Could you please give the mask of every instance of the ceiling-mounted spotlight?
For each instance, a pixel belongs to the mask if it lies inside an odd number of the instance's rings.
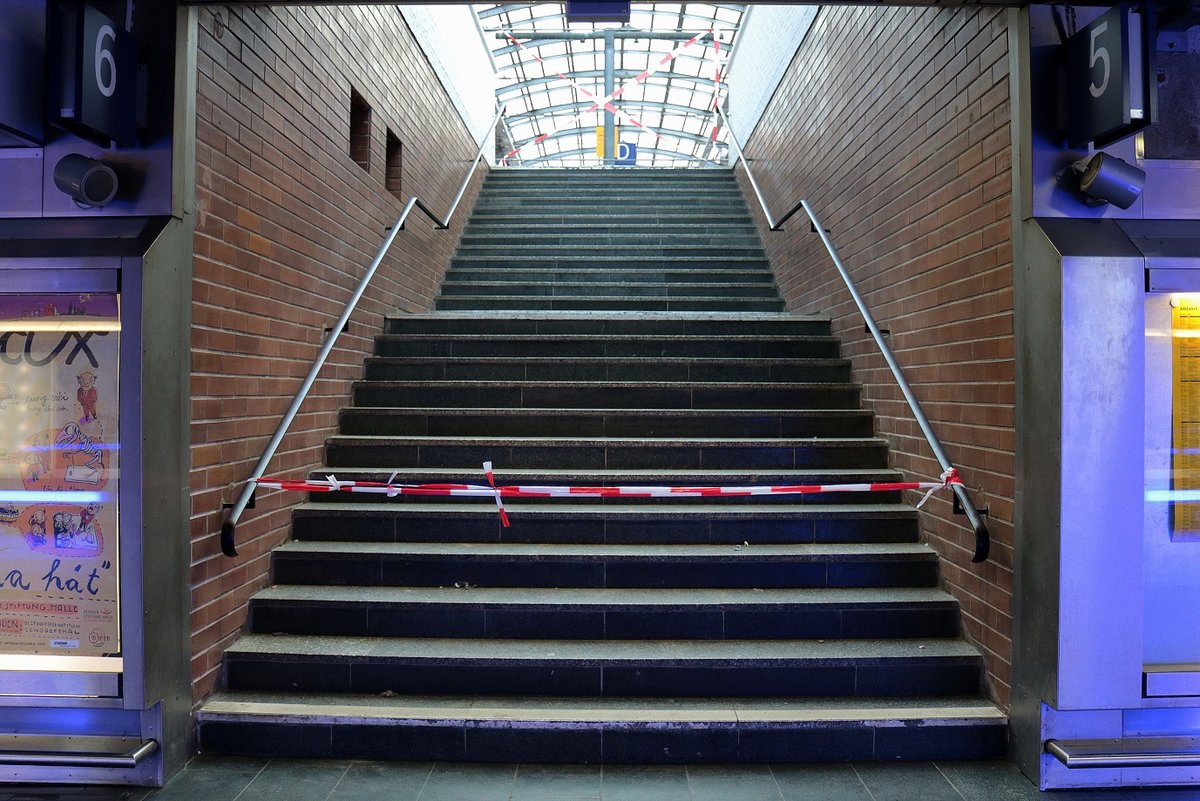
[[[59,189],[80,204],[91,207],[101,207],[112,201],[118,190],[118,180],[116,172],[108,165],[80,154],[69,154],[60,159],[55,166],[53,175],[55,184]]]
[[[1080,175],[1080,190],[1087,195],[1089,205],[1100,205],[1104,203],[1110,203],[1122,209],[1129,209],[1141,195],[1147,175],[1143,170],[1107,153],[1098,152],[1089,159],[1082,159],[1074,164],[1074,171]]]

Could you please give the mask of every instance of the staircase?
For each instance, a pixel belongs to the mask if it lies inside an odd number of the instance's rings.
[[[512,526],[503,529],[491,501],[336,494],[317,495],[294,513],[294,539],[272,553],[274,584],[251,600],[249,631],[225,653],[225,687],[197,712],[202,752],[433,760],[646,763],[986,758],[1005,754],[1007,720],[983,695],[981,655],[959,637],[959,606],[937,586],[938,557],[918,540],[917,514],[894,493],[710,499],[507,500]],[[635,485],[798,484],[897,480],[826,319],[786,315],[734,177],[723,171],[504,171],[489,175],[433,313],[389,319],[316,475],[415,483],[484,481],[480,463],[490,459],[504,484]]]

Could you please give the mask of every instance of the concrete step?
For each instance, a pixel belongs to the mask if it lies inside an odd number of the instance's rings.
[[[364,380],[397,381],[401,380],[570,381],[637,381],[768,382],[811,382],[828,381],[847,384],[851,377],[849,361],[840,359],[678,359],[584,357],[568,360],[552,357],[460,357],[451,358],[425,357],[370,357],[365,362]]]
[[[263,589],[250,600],[250,631],[265,634],[428,637],[627,640],[632,639],[859,639],[883,637],[958,637],[958,602],[941,590],[932,588],[872,589],[790,589],[786,590],[507,588],[301,586],[285,585]]]
[[[442,312],[396,316],[385,319],[385,331],[389,334],[479,334],[552,335],[556,341],[566,336],[617,337],[661,337],[669,340],[679,336],[741,337],[823,336],[830,339],[830,322],[828,317],[795,315],[787,313],[752,313],[678,312],[667,314],[587,312],[547,312],[526,311],[485,314]]]
[[[450,311],[477,310],[483,311],[508,309],[517,310],[539,309],[544,310],[588,310],[611,311],[618,310],[659,312],[678,311],[782,311],[785,305],[781,299],[742,299],[722,297],[666,298],[640,298],[623,296],[561,297],[536,297],[515,295],[463,295],[452,297],[440,297],[434,302],[437,309]]]
[[[583,504],[550,506],[513,500],[505,502],[511,525],[503,529],[491,499],[458,499],[458,504],[330,504],[321,501],[295,507],[292,531],[297,542],[344,542],[348,543],[443,542],[544,544],[548,543],[605,544],[612,546],[685,543],[712,544],[718,547],[773,544],[790,547],[769,559],[838,559],[848,562],[914,562],[900,571],[914,576],[904,583],[909,586],[932,582],[937,575],[937,555],[925,546],[917,547],[917,516],[912,507],[895,504],[842,504],[782,506],[766,504],[717,507],[699,502],[655,506]],[[752,554],[725,548],[726,559],[744,558]]]
[[[553,231],[536,230],[513,232],[497,229],[478,231],[468,226],[459,242],[460,252],[469,252],[482,248],[514,247],[523,252],[548,246],[557,247],[593,247],[598,252],[608,252],[608,247],[668,248],[675,247],[697,250],[723,248],[746,249],[759,254],[763,253],[761,241],[753,229],[746,227],[739,233],[732,233],[726,228],[714,233],[680,231],[678,225],[655,231],[620,231],[612,233],[600,233],[588,229],[585,233],[576,227]]]
[[[962,641],[939,639],[866,640],[605,641],[458,639],[269,635],[247,634],[226,650],[225,685],[235,691],[330,693],[407,693],[422,695],[529,695],[583,697],[774,697],[792,694],[810,697],[976,696],[982,687],[980,654]]]
[[[420,357],[459,358],[504,357],[578,359],[592,358],[733,359],[778,359],[837,358],[841,344],[836,338],[828,336],[694,336],[688,335],[655,337],[617,334],[514,334],[498,333],[386,334],[375,337],[375,352],[378,357]]]
[[[506,436],[669,437],[869,437],[873,434],[873,416],[869,411],[852,409],[808,410],[675,410],[537,409],[408,407],[362,408],[348,407],[339,411],[339,434],[348,435]]]
[[[872,699],[842,698],[666,699],[440,696],[225,692],[210,697],[196,713],[201,753],[323,758],[392,759],[439,761],[642,764],[651,763],[825,762],[1003,758],[1007,749],[1007,718],[989,702],[979,699],[935,697]]]
[[[555,238],[567,242],[591,238],[627,240],[634,237],[646,237],[643,241],[665,243],[721,242],[727,239],[747,239],[762,247],[754,221],[747,218],[739,222],[724,220],[695,221],[688,223],[649,223],[624,220],[614,222],[599,220],[581,226],[578,222],[568,223],[531,222],[516,230],[502,221],[490,221],[472,218],[465,224],[463,236],[484,239],[492,237],[509,237],[521,241],[526,236],[542,238]]]
[[[774,275],[767,269],[752,268],[748,269],[675,269],[665,268],[645,269],[626,265],[610,268],[563,266],[512,265],[485,267],[465,263],[450,268],[445,277],[444,292],[447,285],[494,284],[578,284],[582,283],[603,284],[609,283],[663,285],[766,285],[774,292]]]
[[[780,303],[778,293],[773,283],[763,281],[748,283],[718,282],[698,283],[622,280],[624,276],[593,276],[596,280],[578,281],[574,280],[533,282],[497,281],[488,282],[460,280],[456,275],[447,274],[440,291],[439,302],[468,297],[525,298],[538,302],[555,300],[560,298],[571,299],[606,298],[636,301],[660,301],[664,302],[702,300],[741,303],[767,300],[773,303]]]
[[[512,468],[547,467],[582,469],[707,469],[887,467],[887,440],[874,438],[764,439],[745,438],[653,438],[579,437],[355,436],[335,435],[325,440],[325,463],[331,468],[346,466],[375,467],[460,467],[489,461]]]
[[[448,408],[475,407],[502,407],[528,409],[573,408],[644,409],[838,409],[859,408],[859,387],[850,384],[820,383],[775,383],[579,382],[497,381],[493,382],[417,381],[396,382],[360,381],[352,385],[353,402],[356,407],[427,406],[436,404]]]

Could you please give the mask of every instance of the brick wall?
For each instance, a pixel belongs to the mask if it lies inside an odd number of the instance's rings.
[[[890,329],[890,344],[951,458],[982,505],[991,506],[992,559],[981,565],[970,564],[974,536],[951,511],[950,493],[939,493],[925,505],[921,526],[930,544],[943,555],[942,580],[962,603],[966,632],[983,649],[995,699],[1007,707],[1011,672],[1012,529],[1014,485],[1014,392],[1009,105],[1006,11],[824,7],[747,145],[752,168],[777,217],[803,196],[812,202],[881,328]],[[763,233],[783,292],[793,311],[831,314],[869,406],[877,413],[877,431],[891,442],[893,464],[911,478],[934,479],[941,472],[826,253],[801,212],[782,233]]]
[[[402,143],[403,197],[417,194],[439,214],[448,207],[476,147],[396,7],[237,8],[216,6],[200,9],[197,116],[197,223],[192,310],[192,671],[194,696],[210,693],[217,678],[222,652],[244,626],[246,598],[268,581],[268,551],[289,536],[291,506],[302,499],[298,494],[265,494],[237,528],[239,558],[220,555],[221,502],[233,500],[320,348],[324,327],[335,320],[404,204],[385,189],[385,147],[389,129]],[[298,477],[322,461],[322,440],[331,432],[386,313],[429,309],[480,181],[478,177],[450,231],[432,231],[423,216],[410,218],[330,358],[268,471]],[[352,89],[371,106],[369,171],[350,156],[350,110]]]

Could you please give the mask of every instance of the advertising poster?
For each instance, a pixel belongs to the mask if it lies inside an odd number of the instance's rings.
[[[117,482],[119,466],[118,389],[119,320],[116,294],[0,295],[0,654],[41,654],[99,656],[119,653]]]
[[[1172,311],[1173,375],[1172,488],[1175,492],[1200,490],[1200,299],[1183,296],[1174,302]],[[1173,538],[1188,538],[1200,531],[1200,502],[1173,502],[1172,507],[1172,524]]]

